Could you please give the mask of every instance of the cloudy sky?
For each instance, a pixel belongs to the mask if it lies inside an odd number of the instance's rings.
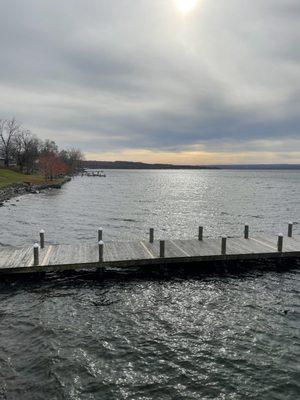
[[[150,162],[172,162],[189,164],[228,163],[300,163],[300,0],[62,0],[0,0],[0,117],[6,118],[14,116],[25,126],[42,138],[53,138],[61,146],[82,148],[88,159],[111,160],[130,160]]]

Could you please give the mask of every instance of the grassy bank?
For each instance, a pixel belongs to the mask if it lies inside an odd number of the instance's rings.
[[[34,185],[55,184],[59,184],[63,182],[64,180],[63,178],[54,180],[52,181],[45,181],[45,179],[41,176],[36,174],[32,175],[28,175],[17,172],[9,169],[1,168],[0,169],[0,188],[4,188],[15,184],[24,184],[22,183]]]

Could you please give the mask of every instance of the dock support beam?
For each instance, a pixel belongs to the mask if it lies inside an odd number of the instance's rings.
[[[98,244],[99,250],[99,262],[103,262],[104,256],[103,258],[104,254],[104,244],[102,240],[100,240]]]
[[[165,256],[165,242],[164,240],[160,240],[160,258],[164,258]]]
[[[39,247],[38,243],[35,243],[33,247],[34,259],[34,266],[38,266],[39,264]]]
[[[40,236],[40,245],[41,249],[44,249],[45,241],[45,231],[42,229],[39,234]]]
[[[244,228],[244,237],[245,239],[249,239],[249,226],[247,223]]]
[[[149,242],[152,243],[154,242],[154,228],[150,228],[149,235]]]
[[[98,242],[99,242],[103,240],[103,228],[101,227],[99,228],[98,229]]]
[[[222,236],[221,249],[221,253],[222,255],[226,255],[227,240],[227,236],[225,235]]]
[[[199,226],[198,236],[198,240],[201,241],[203,240],[203,227],[201,226]]]
[[[278,249],[278,252],[282,252],[283,250],[283,235],[281,232],[278,236],[278,241],[277,245]]]
[[[288,227],[288,237],[292,238],[293,234],[293,222],[289,222]]]

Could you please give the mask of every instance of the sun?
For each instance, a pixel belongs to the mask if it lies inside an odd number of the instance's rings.
[[[184,13],[188,13],[192,11],[197,6],[198,0],[176,0],[177,7],[180,12]]]

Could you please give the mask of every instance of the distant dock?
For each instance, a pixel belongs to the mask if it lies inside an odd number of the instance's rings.
[[[93,171],[94,172],[89,171],[85,171],[81,173],[82,178],[83,176],[90,177],[98,177],[105,178],[106,176],[107,175],[103,172],[105,171],[95,171],[97,172]]]
[[[0,274],[19,274],[76,270],[91,270],[103,271],[115,268],[122,270],[155,268],[164,265],[169,267],[180,264],[182,268],[192,263],[196,265],[201,271],[201,263],[221,263],[229,261],[239,262],[261,260],[271,261],[276,260],[300,259],[300,235],[294,235],[292,222],[288,226],[287,235],[250,234],[248,224],[244,229],[243,237],[235,237],[205,238],[203,234],[203,227],[199,227],[198,237],[188,240],[172,239],[166,240],[154,240],[154,229],[150,228],[148,240],[140,240],[129,242],[103,242],[103,232],[101,227],[98,231],[98,237],[95,237],[95,243],[89,243],[69,245],[47,245],[45,238],[45,232],[40,230],[40,241],[29,247],[0,247]]]

